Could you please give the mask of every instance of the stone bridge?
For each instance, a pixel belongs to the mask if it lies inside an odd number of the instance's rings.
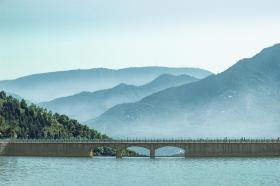
[[[165,139],[161,140],[157,139],[153,140],[138,140],[134,139],[120,140],[33,140],[27,139],[29,140],[20,139],[0,140],[0,155],[5,156],[50,156],[57,157],[55,156],[66,157],[93,157],[93,149],[100,147],[108,147],[116,150],[116,158],[122,158],[124,150],[131,147],[142,147],[149,150],[150,154],[150,158],[155,158],[155,154],[156,150],[165,147],[176,147],[184,150],[185,157],[251,157],[274,156],[280,156],[280,139],[247,139],[243,138],[241,139],[192,139],[172,140]]]

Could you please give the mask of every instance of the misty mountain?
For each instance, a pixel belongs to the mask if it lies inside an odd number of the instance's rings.
[[[151,81],[162,74],[180,75],[185,74],[198,78],[203,78],[211,74],[209,71],[195,68],[178,68],[156,67],[140,67],[138,68],[128,68],[116,70],[100,68],[85,70],[76,70],[56,72],[37,74],[23,77],[13,80],[0,81],[0,90],[4,90],[7,92],[12,92],[31,101],[36,103],[49,101],[61,97],[73,95],[85,91],[89,91],[91,92],[104,89],[111,88],[121,83],[136,85],[142,85]]]
[[[280,44],[271,47],[263,50],[252,58],[244,59],[222,73],[208,77],[200,81],[164,90],[147,97],[138,102],[118,105],[110,109],[95,120],[89,121],[88,124],[113,136],[128,137],[140,136],[151,137],[239,137],[280,137]]]
[[[41,103],[40,106],[41,106],[58,113],[65,114],[80,121],[85,121],[93,118],[98,116],[110,108],[118,104],[138,101],[139,100],[151,94],[162,90],[167,88],[181,85],[192,82],[196,81],[199,79],[186,75],[175,76],[171,75],[165,74],[160,76],[151,82],[142,86],[137,86],[124,84],[120,84],[115,87],[109,89],[92,92],[84,92],[72,96],[60,98],[54,100],[50,102]]]

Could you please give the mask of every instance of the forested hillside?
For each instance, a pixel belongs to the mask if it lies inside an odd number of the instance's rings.
[[[76,120],[73,120],[64,115],[53,114],[45,109],[40,108],[35,105],[28,106],[24,100],[20,101],[10,96],[7,96],[4,92],[0,92],[0,127],[1,137],[33,138],[99,138],[108,138],[107,136],[103,135],[92,129],[89,129],[87,126],[79,124]]]
[[[92,129],[88,128],[88,127],[77,122],[64,115],[54,114],[50,112],[35,105],[27,106],[25,100],[19,101],[11,96],[7,96],[5,92],[0,92],[0,138],[30,138],[35,139],[48,138],[52,139],[67,138],[106,139],[108,139],[107,135],[103,135]],[[95,150],[95,155],[112,155],[115,153],[113,149],[105,148],[100,148]]]

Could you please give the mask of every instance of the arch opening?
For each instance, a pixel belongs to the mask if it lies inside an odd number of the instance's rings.
[[[156,149],[155,150],[155,156],[158,157],[185,157],[186,155],[186,153],[187,149],[182,147],[170,146],[163,146],[165,147],[160,147]]]
[[[115,156],[116,152],[116,149],[111,147],[103,146],[95,146],[89,150],[92,152],[92,156],[106,156],[108,157]]]
[[[149,157],[150,155],[150,149],[146,148],[147,147],[135,146],[132,146],[125,148],[133,153],[128,156],[130,157]]]

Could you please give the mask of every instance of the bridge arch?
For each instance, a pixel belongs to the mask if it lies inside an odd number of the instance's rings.
[[[125,145],[126,150],[127,148],[136,147],[143,148],[149,150],[150,150],[150,146],[149,145],[135,144],[128,144],[130,145]]]
[[[155,151],[155,157],[170,157],[174,156],[181,157],[185,157],[188,151],[188,150],[186,146],[179,145],[175,145],[171,144],[173,145],[164,145],[158,146],[154,149]]]
[[[126,146],[125,149],[129,150],[133,150],[131,151],[135,152],[140,156],[147,156],[147,158],[150,154],[150,148],[144,145],[128,145],[130,146]]]

